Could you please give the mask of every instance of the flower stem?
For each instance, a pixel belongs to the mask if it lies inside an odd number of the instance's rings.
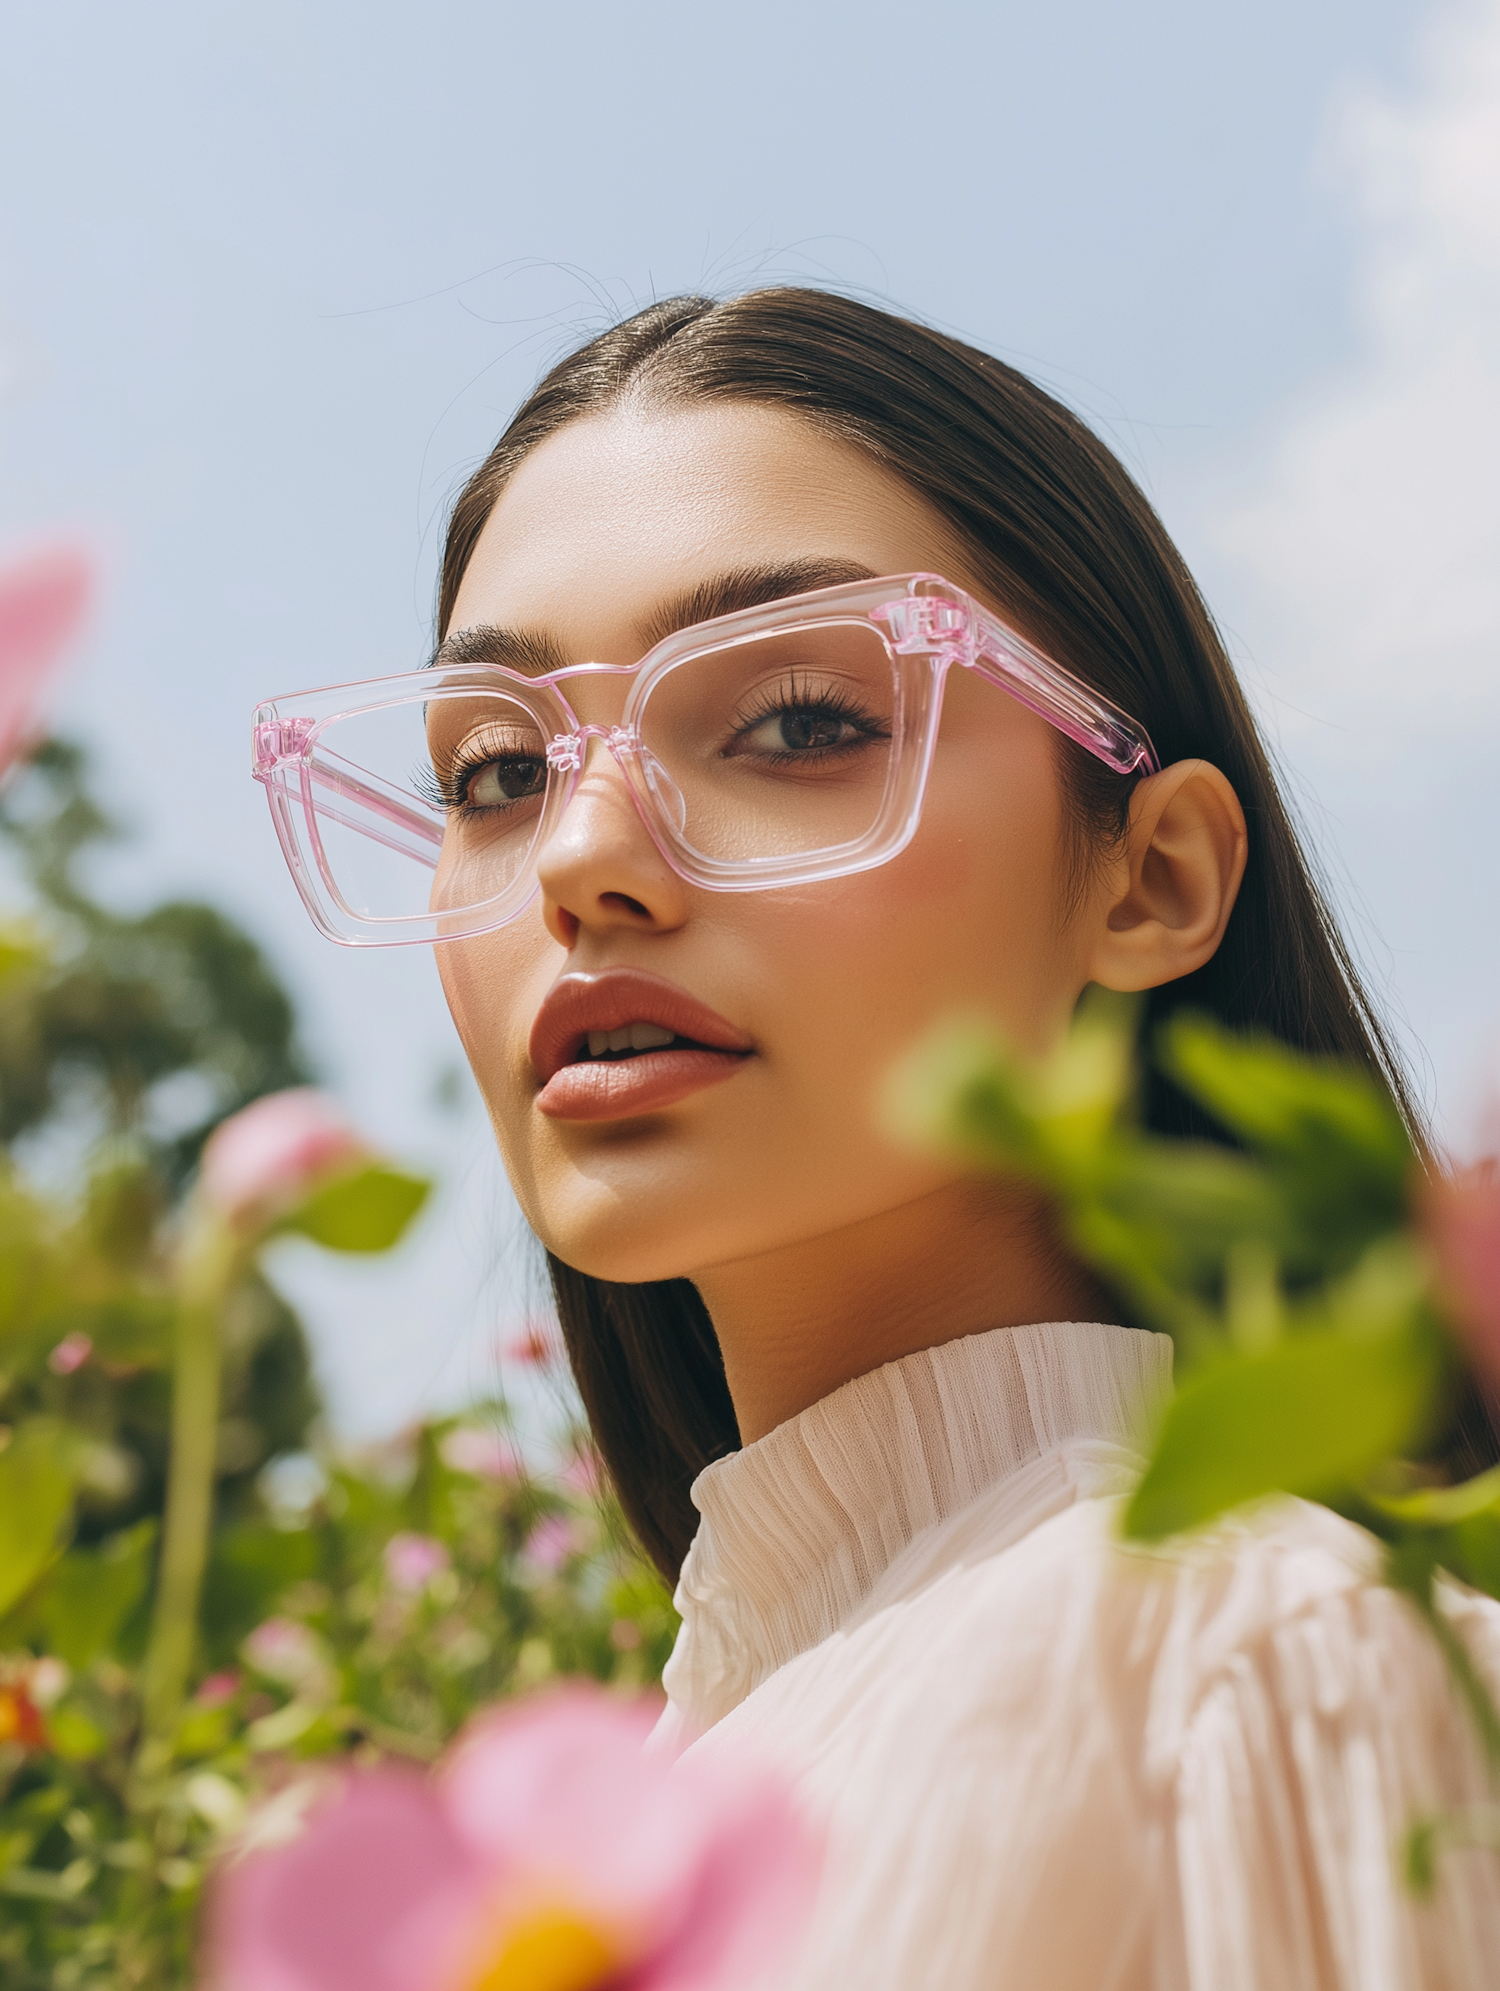
[[[238,1268],[236,1249],[218,1224],[207,1224],[185,1241],[179,1284],[174,1357],[170,1447],[163,1536],[149,1642],[143,1669],[143,1731],[138,1767],[147,1776],[164,1769],[171,1756],[197,1640],[198,1609],[212,1520],[222,1361],[221,1319],[224,1301]]]

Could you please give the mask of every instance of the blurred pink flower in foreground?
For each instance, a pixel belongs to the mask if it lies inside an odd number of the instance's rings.
[[[1440,1283],[1454,1314],[1454,1322],[1476,1365],[1492,1383],[1500,1384],[1500,1167],[1492,1160],[1459,1175],[1434,1181],[1425,1198],[1425,1228],[1436,1258]]]
[[[536,1567],[549,1573],[556,1573],[580,1547],[578,1529],[567,1515],[548,1515],[539,1520],[528,1537],[523,1552],[526,1559]]]
[[[211,1709],[223,1705],[237,1694],[242,1684],[242,1677],[236,1669],[227,1668],[209,1675],[200,1682],[193,1696],[194,1706]]]
[[[440,1450],[443,1460],[452,1470],[467,1473],[479,1478],[500,1480],[527,1477],[526,1466],[521,1452],[509,1437],[497,1431],[472,1425],[459,1425],[442,1439]]]
[[[254,1232],[291,1213],[325,1182],[375,1160],[375,1153],[350,1124],[335,1101],[313,1088],[294,1088],[263,1097],[221,1123],[204,1147],[199,1180],[200,1195],[238,1231]]]
[[[286,1617],[274,1617],[264,1621],[247,1635],[241,1649],[244,1657],[257,1671],[305,1695],[327,1692],[329,1669],[323,1649],[315,1633],[303,1623]]]
[[[561,1482],[571,1489],[591,1497],[597,1496],[602,1490],[603,1479],[598,1458],[591,1446],[585,1443],[576,1451],[561,1475]]]
[[[93,1350],[93,1342],[90,1336],[80,1331],[74,1331],[67,1335],[53,1347],[47,1358],[48,1368],[58,1376],[69,1376],[86,1363]]]
[[[291,1844],[250,1852],[220,1872],[210,1899],[209,1935],[212,1991],[606,1991],[733,1991],[773,1965],[805,1914],[817,1865],[812,1847],[784,1796],[757,1774],[688,1760],[675,1766],[641,1754],[652,1711],[587,1688],[575,1687],[480,1718],[434,1777],[395,1767],[352,1774]]]
[[[387,1579],[396,1590],[414,1593],[424,1589],[434,1576],[449,1568],[451,1559],[447,1548],[435,1538],[413,1532],[400,1532],[389,1539],[384,1550],[384,1565]]]
[[[559,1332],[553,1323],[545,1319],[528,1321],[520,1332],[505,1344],[503,1351],[506,1358],[520,1365],[542,1368],[557,1366],[562,1362],[565,1353]]]
[[[9,765],[34,729],[34,710],[40,689],[75,634],[85,612],[92,584],[92,564],[84,547],[67,543],[34,552],[0,571],[0,770]]]

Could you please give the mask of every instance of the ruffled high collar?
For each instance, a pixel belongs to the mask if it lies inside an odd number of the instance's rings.
[[[860,1377],[740,1451],[707,1467],[690,1490],[702,1521],[683,1567],[676,1602],[684,1623],[664,1680],[673,1703],[693,1727],[711,1724],[781,1666],[837,1631],[864,1602],[891,1564],[925,1531],[949,1519],[997,1484],[1049,1453],[1077,1440],[1121,1441],[1170,1387],[1172,1345],[1165,1336],[1093,1323],[1056,1323],[999,1329],[917,1352]]]

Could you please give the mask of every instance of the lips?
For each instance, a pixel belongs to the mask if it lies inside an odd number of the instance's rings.
[[[734,1076],[754,1049],[750,1037],[680,987],[642,970],[618,967],[594,975],[570,973],[554,984],[536,1017],[529,1040],[530,1057],[543,1086],[536,1099],[537,1109],[550,1118],[584,1121],[631,1117],[663,1109],[704,1088]],[[589,1057],[588,1042],[626,1031],[633,1024],[646,1024],[671,1033],[672,1042],[625,1055]]]

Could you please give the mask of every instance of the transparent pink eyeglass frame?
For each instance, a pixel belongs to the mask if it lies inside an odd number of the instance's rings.
[[[489,662],[453,665],[278,697],[256,708],[251,773],[266,789],[276,831],[299,894],[319,931],[341,945],[390,946],[472,937],[506,924],[524,910],[538,892],[535,859],[567,809],[594,738],[614,757],[648,833],[668,864],[688,882],[713,890],[744,891],[801,885],[878,867],[902,852],[916,832],[941,718],[945,680],[951,667],[967,669],[1013,698],[1121,775],[1156,772],[1160,764],[1146,730],[956,586],[934,574],[917,573],[837,585],[733,613],[672,633],[635,665],[584,663],[535,677]],[[644,746],[637,724],[653,689],[667,674],[755,635],[797,633],[850,623],[876,631],[891,658],[895,696],[885,788],[873,823],[858,839],[817,850],[727,862],[704,854],[686,836],[671,784]],[[321,737],[335,723],[389,708],[473,695],[498,690],[530,713],[547,742],[547,789],[526,863],[502,893],[474,904],[393,917],[375,917],[347,903],[328,861],[319,821],[353,829],[434,872],[443,841],[442,814],[410,792],[319,753]],[[582,724],[563,690],[570,679],[633,674],[620,725],[604,727]]]

